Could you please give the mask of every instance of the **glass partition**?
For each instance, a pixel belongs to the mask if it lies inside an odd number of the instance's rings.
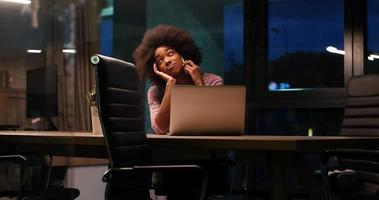
[[[367,54],[366,52],[367,57],[365,69],[365,74],[379,73],[379,40],[378,36],[379,32],[379,28],[377,25],[379,21],[379,13],[377,12],[379,8],[379,2],[374,0],[367,0]]]
[[[268,9],[268,67],[266,73],[266,89],[270,91],[281,91],[306,90],[314,88],[344,87],[344,0],[338,0],[331,1],[325,0],[285,0],[281,1],[269,0]]]
[[[186,29],[190,32],[201,49],[204,58],[200,68],[204,71],[211,72],[222,76],[227,84],[244,84],[243,49],[243,5],[242,0],[231,0],[211,1],[195,0],[191,1],[181,0],[165,0],[161,1],[149,0],[134,1],[128,0],[104,0],[60,1],[42,0],[0,1],[0,109],[2,113],[0,117],[0,130],[50,130],[73,131],[91,131],[90,106],[86,100],[86,95],[94,85],[93,69],[89,62],[89,58],[95,53],[99,53],[132,62],[132,54],[146,30],[158,24],[171,24]],[[146,121],[146,127],[150,127],[150,122]]]
[[[213,73],[223,77],[225,84],[244,84],[245,78],[243,59],[243,0],[222,0],[214,1],[194,0],[190,1],[184,0],[167,0],[161,1],[147,0],[147,18],[146,20],[147,28],[151,28],[159,24],[169,24],[183,28],[189,31],[200,48],[203,55],[203,60],[200,67],[202,71]],[[146,119],[146,127],[150,127],[150,122],[148,106],[146,105],[145,113]],[[149,87],[151,83],[146,83],[146,92]]]

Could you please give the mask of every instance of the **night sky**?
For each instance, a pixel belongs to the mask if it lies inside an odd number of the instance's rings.
[[[275,59],[287,53],[291,53],[299,51],[312,52],[326,52],[325,48],[328,46],[333,46],[343,50],[344,26],[344,7],[343,0],[320,0],[316,1],[312,0],[288,0],[284,1],[276,0],[271,0],[269,4],[269,56],[270,60]]]

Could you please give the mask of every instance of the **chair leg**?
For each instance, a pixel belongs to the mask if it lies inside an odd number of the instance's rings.
[[[249,168],[246,164],[245,166],[241,166],[238,168],[240,172],[238,174],[237,170],[237,166],[233,166],[231,172],[232,176],[231,180],[230,189],[229,193],[222,199],[229,200],[235,195],[242,195],[244,200],[247,199],[248,193],[248,182],[249,172],[248,168]],[[236,184],[238,184],[241,186],[236,189]],[[241,178],[237,178],[237,174],[239,177]],[[238,180],[238,183],[235,181]]]
[[[323,193],[324,193],[325,200],[332,200],[332,194],[331,192],[329,179],[328,174],[327,164],[323,163],[321,163],[322,179],[322,180],[324,187]]]

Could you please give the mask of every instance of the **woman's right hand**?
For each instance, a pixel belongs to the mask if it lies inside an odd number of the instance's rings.
[[[154,63],[153,68],[155,75],[161,78],[166,81],[166,84],[163,97],[160,105],[158,113],[154,119],[153,119],[155,123],[155,126],[162,130],[168,130],[169,126],[170,118],[170,93],[172,88],[175,84],[177,80],[173,77],[163,72],[159,71],[158,67]]]
[[[157,66],[154,62],[153,69],[155,74],[160,77],[164,80],[166,81],[167,85],[175,85],[176,81],[176,79],[169,75],[163,72],[159,71]]]

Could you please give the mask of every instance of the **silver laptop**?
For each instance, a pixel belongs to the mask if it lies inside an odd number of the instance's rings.
[[[169,135],[242,135],[244,132],[245,118],[246,90],[245,86],[217,86],[213,87],[203,86],[173,86],[171,93],[170,126]]]

